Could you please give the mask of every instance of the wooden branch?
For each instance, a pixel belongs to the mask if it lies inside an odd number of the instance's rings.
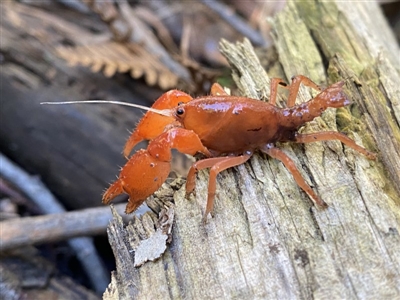
[[[254,155],[249,163],[227,170],[218,176],[217,193],[213,217],[205,226],[201,222],[206,203],[208,172],[200,172],[196,181],[196,195],[186,199],[182,188],[173,193],[175,208],[175,221],[171,245],[160,259],[137,268],[133,267],[135,245],[138,236],[145,239],[150,231],[135,218],[134,227],[123,227],[116,216],[109,230],[109,238],[117,260],[117,269],[104,297],[145,299],[168,298],[213,299],[217,298],[320,299],[331,297],[342,299],[362,298],[379,299],[400,297],[400,238],[399,183],[395,168],[400,159],[396,148],[400,140],[400,129],[391,116],[396,107],[395,88],[400,86],[399,70],[390,53],[374,49],[394,49],[393,45],[383,47],[387,43],[394,43],[385,24],[369,32],[373,19],[379,23],[382,18],[376,5],[372,3],[353,2],[350,14],[344,4],[332,2],[288,2],[287,6],[273,22],[276,47],[287,79],[296,74],[304,74],[319,83],[335,82],[342,79],[346,80],[346,89],[355,102],[351,107],[335,110],[331,109],[304,127],[303,132],[330,130],[343,130],[358,143],[379,153],[378,161],[371,161],[338,142],[316,143],[304,145],[279,145],[294,161],[303,175],[329,207],[325,211],[314,207],[306,194],[299,188],[286,168],[276,160]],[[261,67],[249,41],[233,45],[222,41],[221,49],[231,65],[234,79],[244,95],[261,98],[268,97],[268,77]],[[310,99],[310,91],[302,88],[298,102]],[[390,77],[383,74],[383,66],[390,71]]]
[[[215,13],[224,20],[236,30],[244,36],[250,39],[253,44],[257,46],[264,46],[264,47],[268,46],[267,43],[260,33],[252,28],[249,24],[236,14],[234,14],[232,10],[229,6],[217,1],[210,1],[202,0],[201,2]]]
[[[16,186],[22,191],[39,207],[41,211],[48,214],[61,213],[65,211],[63,207],[51,192],[45,186],[38,177],[31,176],[14,164],[0,153],[0,160],[1,164],[0,175]],[[106,285],[108,276],[95,247],[93,241],[90,237],[74,237],[67,242],[76,254],[93,285],[94,289],[98,292],[102,291]],[[0,250],[10,249],[19,245],[26,244],[36,239],[29,236],[37,233],[36,237],[42,242],[46,239],[45,232],[41,230],[44,229],[43,225],[51,225],[45,222],[49,221],[49,217],[44,217],[41,222],[35,223],[38,227],[31,227],[29,231],[28,226],[31,219],[16,221],[6,221],[1,223],[1,230],[5,230],[1,235],[0,241],[1,243]],[[60,235],[62,218],[59,218],[51,224],[54,226],[53,231],[56,235]],[[25,233],[18,236],[12,236],[17,233],[17,228],[22,229],[24,224]],[[71,222],[63,225],[72,226]],[[76,235],[76,231],[69,234]],[[75,217],[74,222],[78,221]],[[46,237],[52,239],[48,236]]]
[[[91,236],[100,234],[104,234],[111,218],[110,207],[101,207],[71,212],[62,213],[33,217],[17,218],[1,222],[1,227],[2,233],[0,236],[0,252],[30,245],[34,245],[59,241],[81,236]],[[125,221],[128,217],[124,213],[125,207],[124,203],[116,206],[118,213],[125,215]]]

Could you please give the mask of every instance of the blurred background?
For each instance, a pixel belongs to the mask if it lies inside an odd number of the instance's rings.
[[[194,96],[207,94],[212,83],[217,81],[234,89],[227,63],[218,51],[219,40],[223,38],[233,42],[247,37],[260,50],[260,60],[268,71],[279,76],[280,72],[267,20],[285,7],[285,1],[137,1],[115,1],[26,0],[24,1],[1,1],[0,84],[0,150],[2,154],[0,169],[0,204],[1,222],[57,212],[72,211],[101,206],[101,193],[115,177],[126,160],[121,153],[125,142],[143,112],[131,108],[109,105],[83,105],[43,106],[39,102],[96,99],[124,101],[150,106],[164,91],[177,88]],[[109,282],[110,273],[115,267],[112,253],[109,247],[105,227],[87,241],[94,246],[89,255],[83,256],[79,251],[86,251],[88,246],[79,247],[80,243],[42,241],[36,248],[28,246],[22,250],[20,246],[3,246],[0,266],[7,276],[19,277],[14,288],[16,292],[29,288],[29,295],[36,299],[62,291],[78,298],[95,298],[103,292]],[[400,1],[379,1],[395,36],[400,40]],[[175,176],[184,175],[188,164],[184,156],[174,159]],[[82,263],[87,256],[97,255],[101,265],[98,270],[92,270]],[[91,222],[83,222],[80,215],[74,224],[90,232]],[[63,289],[57,289],[55,283],[48,285],[49,278],[54,278]],[[20,223],[20,230],[35,230],[29,225]],[[99,220],[104,212],[109,211],[108,207],[96,212]],[[102,271],[104,276],[97,277],[89,273]],[[42,203],[43,194],[51,198],[49,202]],[[1,226],[1,235],[5,235],[6,227]],[[24,274],[24,270],[31,270],[31,275]],[[17,234],[10,234],[11,241]]]

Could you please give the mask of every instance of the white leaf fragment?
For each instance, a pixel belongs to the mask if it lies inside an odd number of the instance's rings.
[[[147,239],[142,241],[137,248],[135,253],[135,257],[134,266],[138,267],[142,265],[148,261],[153,261],[161,256],[165,252],[166,248],[166,242],[168,238],[168,235],[164,234],[161,230],[157,230],[156,232]]]

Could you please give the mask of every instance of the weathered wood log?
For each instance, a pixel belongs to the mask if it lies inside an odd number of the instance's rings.
[[[205,209],[208,172],[200,172],[196,182],[196,196],[186,199],[184,188],[167,191],[162,198],[168,203],[174,198],[175,212],[171,244],[161,258],[137,268],[134,267],[135,250],[140,242],[151,235],[156,226],[150,221],[156,217],[149,213],[125,227],[119,217],[115,217],[108,230],[109,239],[116,258],[117,269],[112,275],[112,281],[103,299],[220,299],[224,298],[261,299],[392,299],[400,297],[400,167],[399,91],[400,81],[399,50],[376,4],[372,3],[352,2],[351,6],[341,2],[289,2],[284,11],[273,20],[275,43],[286,79],[296,74],[304,74],[318,83],[335,82],[342,79],[346,81],[346,90],[355,103],[351,107],[328,111],[304,127],[303,132],[330,130],[344,131],[358,143],[379,154],[378,160],[372,162],[338,142],[315,143],[304,145],[285,144],[280,146],[295,162],[302,174],[329,206],[325,211],[314,206],[306,194],[300,190],[285,167],[276,160],[256,155],[248,163],[226,171],[218,176],[217,194],[213,217],[203,226],[201,219]],[[261,66],[250,44],[246,41],[235,45],[222,41],[221,49],[231,65],[235,81],[243,95],[266,100],[269,94],[268,76]],[[303,89],[297,101],[304,101],[310,98],[309,90]]]

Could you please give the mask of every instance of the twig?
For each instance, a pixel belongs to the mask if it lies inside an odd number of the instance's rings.
[[[155,15],[153,11],[143,6],[135,6],[135,12],[138,17],[154,28],[155,32],[162,43],[170,53],[178,53],[179,50],[174,41],[168,29],[159,18],[159,16]]]
[[[0,248],[0,252],[24,246],[58,241],[80,236],[90,236],[100,234],[106,232],[107,225],[112,218],[111,212],[109,207],[102,207],[98,208],[93,208],[59,214],[53,214],[41,216],[21,218],[4,221],[1,223]],[[125,204],[119,204],[114,207],[121,216],[128,216],[123,213],[125,208]]]
[[[0,191],[4,194],[8,195],[13,201],[15,203],[18,205],[22,205],[28,208],[31,212],[35,214],[39,214],[40,210],[35,204],[30,201],[19,192],[16,190],[2,178],[0,178]]]
[[[252,28],[241,18],[233,13],[231,8],[224,4],[216,1],[208,0],[201,0],[201,2],[215,12],[236,30],[243,35],[249,39],[254,45],[266,47],[268,46],[267,43],[260,33]]]
[[[39,206],[42,211],[47,214],[61,213],[65,212],[64,208],[59,204],[57,200],[43,184],[38,177],[29,175],[24,171],[13,163],[10,160],[0,153],[0,175],[2,176],[16,186],[28,197]],[[77,256],[86,272],[94,288],[98,292],[103,292],[109,283],[109,278],[108,273],[103,264],[94,246],[92,238],[85,237],[70,239],[68,242],[71,247],[75,251]]]
[[[4,155],[0,154],[0,175],[17,187],[37,205],[44,213],[48,214],[57,213],[61,213],[66,210],[59,204],[57,200],[43,184],[37,176],[31,176],[24,171],[13,163],[7,158]]]

